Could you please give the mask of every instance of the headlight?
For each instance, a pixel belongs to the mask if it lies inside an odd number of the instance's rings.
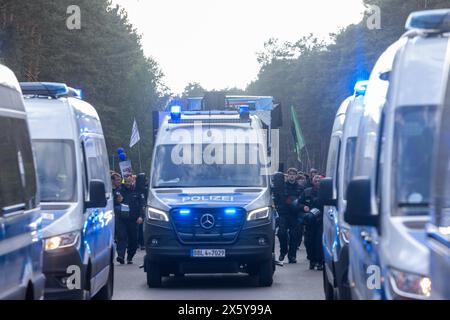
[[[405,272],[393,269],[390,269],[389,278],[391,286],[395,294],[401,297],[412,299],[426,299],[430,297],[431,293],[431,281],[428,277],[410,273]]]
[[[265,219],[269,217],[270,208],[268,207],[264,207],[266,208],[262,208],[254,210],[248,213],[247,217],[247,221],[259,220],[260,219]]]
[[[71,232],[69,233],[45,239],[45,250],[48,251],[75,246],[78,242],[80,236],[80,232]]]
[[[168,214],[165,212],[158,209],[153,208],[149,207],[147,211],[147,215],[150,220],[164,221],[168,222],[169,220]]]

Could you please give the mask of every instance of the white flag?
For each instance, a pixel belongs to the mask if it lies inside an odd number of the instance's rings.
[[[130,148],[131,148],[140,141],[140,137],[136,120],[134,118],[134,120],[131,137],[130,142]]]

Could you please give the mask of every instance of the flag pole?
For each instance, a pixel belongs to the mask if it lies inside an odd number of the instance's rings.
[[[138,149],[139,163],[140,173],[142,173],[142,166],[141,159],[140,140],[138,143]]]

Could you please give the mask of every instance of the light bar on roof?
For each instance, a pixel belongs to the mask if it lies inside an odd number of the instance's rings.
[[[411,13],[406,23],[406,29],[409,30],[419,29],[420,30],[434,32],[450,32],[450,9],[442,9],[438,10],[432,10],[420,11]]]

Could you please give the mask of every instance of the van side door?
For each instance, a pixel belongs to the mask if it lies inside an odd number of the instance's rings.
[[[323,241],[324,247],[324,255],[327,271],[332,271],[333,267],[335,242],[337,238],[337,222],[338,214],[336,206],[325,206],[324,209],[323,219],[324,227]],[[340,192],[337,190],[338,182],[337,180],[338,176],[337,171],[339,167],[340,154],[341,148],[341,135],[333,135],[330,142],[329,154],[327,166],[327,177],[333,178],[333,186],[336,192]],[[333,277],[329,278],[333,280]]]
[[[92,249],[94,252],[95,261],[93,261],[92,270],[94,276],[109,265],[110,261],[110,254],[114,238],[114,226],[112,209],[113,205],[111,180],[109,174],[109,165],[106,147],[103,137],[95,135],[86,137],[84,141],[85,153],[85,160],[87,168],[88,177],[88,181],[95,179],[103,181],[105,185],[107,202],[107,206],[103,208],[98,208],[88,209],[89,215],[92,219],[95,231],[94,243]]]
[[[0,157],[1,161],[0,180],[0,223],[2,227],[2,238],[0,244],[0,254],[3,264],[1,272],[3,276],[1,286],[2,292],[8,294],[8,298],[21,299],[25,298],[26,280],[31,278],[35,272],[41,272],[42,250],[42,241],[39,237],[36,223],[41,215],[37,207],[38,201],[36,197],[36,180],[34,164],[27,123],[25,118],[5,117],[1,116],[0,121]]]

